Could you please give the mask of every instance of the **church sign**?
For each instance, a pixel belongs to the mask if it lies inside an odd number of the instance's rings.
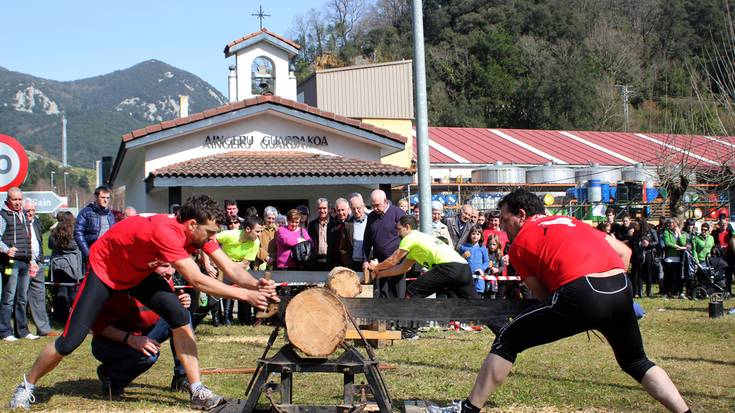
[[[317,146],[328,146],[328,141],[326,135],[297,135],[275,136],[265,135],[260,139],[259,143],[260,149],[271,150],[286,149],[290,150],[295,149],[305,149]],[[252,149],[255,142],[255,137],[251,135],[238,135],[234,136],[212,135],[207,135],[203,144],[203,149]]]

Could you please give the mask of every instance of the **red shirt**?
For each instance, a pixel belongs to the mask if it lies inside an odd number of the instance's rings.
[[[560,287],[587,274],[603,272],[614,269],[625,270],[622,260],[605,239],[606,234],[577,219],[564,216],[549,216],[547,217],[535,217],[527,220],[510,246],[509,257],[511,263],[522,280],[533,275],[551,294]]]
[[[499,241],[499,245],[498,247],[502,255],[505,250],[505,246],[509,241],[508,235],[505,231],[498,229],[493,229],[487,228],[483,230],[483,235],[484,245],[488,246],[489,235],[496,235]]]
[[[197,249],[188,243],[183,225],[174,218],[162,214],[146,217],[136,216],[128,218],[114,225],[99,239],[91,246],[89,262],[92,268],[103,283],[115,290],[125,290],[137,285],[162,263],[171,263],[188,257]],[[215,240],[210,240],[202,249],[205,253],[210,254],[220,247]]]

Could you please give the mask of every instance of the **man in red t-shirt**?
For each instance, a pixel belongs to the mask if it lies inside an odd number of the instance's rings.
[[[513,242],[509,251],[510,261],[523,281],[540,302],[515,317],[498,332],[489,355],[484,362],[469,397],[461,403],[462,413],[478,413],[491,394],[507,377],[518,354],[529,348],[548,343],[592,329],[600,331],[607,339],[622,369],[642,384],[646,391],[670,410],[677,413],[690,411],[666,372],[648,359],[644,351],[636,317],[633,311],[632,291],[625,273],[631,254],[630,249],[621,242],[573,218],[562,216],[546,216],[544,205],[537,196],[525,189],[520,188],[510,193],[500,202],[502,226]]]
[[[176,218],[160,215],[131,217],[114,226],[95,242],[90,251],[89,268],[70,313],[64,332],[57,340],[44,348],[20,385],[16,387],[10,402],[11,409],[28,409],[35,400],[33,393],[37,380],[54,369],[64,357],[72,352],[82,343],[101,309],[110,296],[117,291],[125,291],[162,317],[170,326],[174,343],[190,384],[192,409],[209,410],[224,402],[222,397],[214,393],[201,383],[196,345],[188,314],[171,287],[154,269],[163,263],[170,263],[183,278],[196,289],[216,296],[246,301],[258,308],[265,308],[269,300],[278,301],[273,282],[252,277],[244,268],[232,262],[219,247],[214,237],[220,229],[217,223],[224,216],[217,202],[205,195],[190,197],[179,210]],[[227,285],[202,273],[190,255],[197,249],[202,249],[231,280],[242,288]],[[124,336],[116,337],[122,342]]]

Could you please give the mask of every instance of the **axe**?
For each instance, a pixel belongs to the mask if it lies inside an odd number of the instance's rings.
[[[256,319],[262,319],[269,318],[278,313],[279,308],[277,303],[270,302],[265,310],[259,310],[256,314]],[[271,271],[266,271],[263,278],[267,280],[271,280]]]

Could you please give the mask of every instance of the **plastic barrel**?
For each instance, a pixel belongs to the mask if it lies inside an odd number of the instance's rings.
[[[601,183],[601,190],[602,202],[604,203],[608,203],[610,199],[611,194],[610,193],[610,187],[609,183]]]
[[[579,187],[577,188],[578,194],[578,199],[579,203],[586,203],[588,200],[588,192],[587,188],[583,187]]]
[[[646,188],[646,202],[648,203],[652,202],[658,197],[659,193],[658,189],[656,188]]]
[[[597,179],[591,179],[587,181],[587,193],[589,202],[601,202],[602,198],[601,181]]]
[[[626,202],[629,200],[628,187],[625,182],[620,182],[617,184],[616,191],[616,201],[621,202]]]

